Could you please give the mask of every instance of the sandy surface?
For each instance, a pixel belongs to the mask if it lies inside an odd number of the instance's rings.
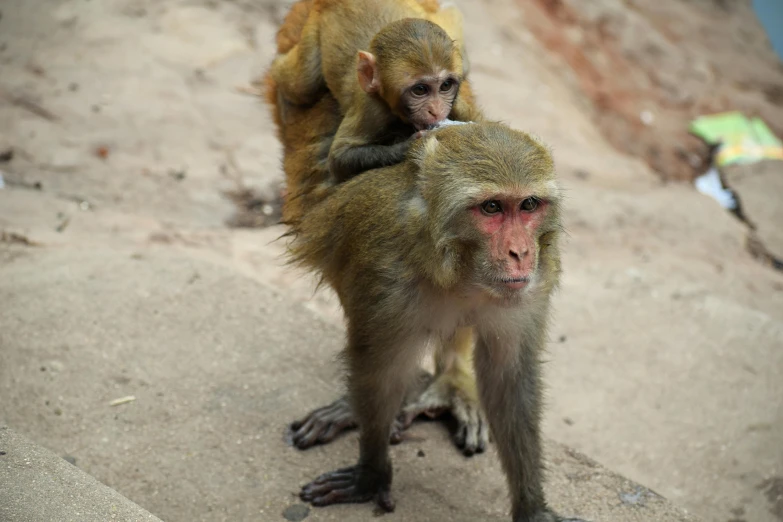
[[[269,190],[280,182],[279,150],[265,106],[235,88],[249,83],[272,57],[274,29],[282,12],[279,1],[7,0],[0,5],[0,148],[14,147],[14,159],[0,165],[7,186],[0,191],[0,304],[0,420],[57,452],[73,456],[85,470],[159,516],[179,513],[192,497],[216,508],[227,501],[177,481],[178,473],[202,467],[205,484],[258,479],[264,467],[257,462],[245,478],[225,475],[251,454],[232,452],[216,432],[242,433],[235,444],[250,444],[254,433],[272,433],[293,416],[290,405],[317,405],[339,391],[333,357],[340,343],[270,357],[264,343],[284,344],[299,330],[318,328],[319,323],[272,332],[237,319],[275,307],[267,292],[251,310],[254,285],[273,289],[282,306],[303,305],[317,313],[324,325],[341,325],[339,310],[329,293],[313,294],[310,279],[281,267],[280,227],[249,231],[224,226],[236,209],[224,193],[247,187]],[[550,349],[547,436],[571,446],[709,520],[780,522],[783,510],[783,277],[752,260],[744,247],[745,229],[715,204],[686,185],[661,184],[645,165],[610,148],[594,127],[586,102],[558,74],[558,66],[522,27],[519,8],[512,1],[463,2],[476,92],[487,113],[538,135],[551,144],[568,197],[565,272]],[[495,478],[482,481],[484,470],[497,470],[496,461],[485,456],[471,461],[478,474],[466,478],[482,494],[500,495]],[[282,453],[279,461],[322,468],[335,461],[327,448],[310,453]],[[105,402],[129,394],[144,398],[145,408],[126,418],[133,407],[106,411]],[[779,215],[780,194],[760,189],[753,202],[769,216]],[[204,453],[190,454],[178,434],[190,431]],[[345,437],[338,455],[349,456],[353,438]],[[280,479],[302,481],[307,473],[288,472]],[[137,335],[115,325],[134,319]],[[112,345],[95,343],[116,327]],[[437,454],[452,455],[444,438]],[[204,283],[211,283],[196,293],[184,290]],[[428,424],[420,434],[441,433]],[[209,371],[220,360],[219,378]],[[206,277],[203,266],[220,267]],[[410,477],[409,490],[423,487]]]

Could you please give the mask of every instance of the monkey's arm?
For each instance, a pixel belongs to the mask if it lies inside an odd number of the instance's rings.
[[[378,130],[382,131],[388,128],[391,123],[380,115],[375,116],[375,122],[368,124],[369,118],[364,114],[372,112],[363,108],[351,108],[343,120],[337,132],[329,154],[329,167],[332,177],[339,183],[347,180],[362,172],[372,169],[394,165],[403,161],[414,137],[392,145],[381,145],[376,143]]]
[[[364,171],[396,164],[402,161],[410,146],[410,140],[391,145],[371,145],[339,146],[339,142],[335,140],[337,147],[333,147],[329,162],[330,172],[338,183],[345,181]]]

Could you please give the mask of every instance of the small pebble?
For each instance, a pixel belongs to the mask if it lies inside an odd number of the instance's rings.
[[[635,492],[620,492],[618,495],[623,504],[644,506],[646,499],[645,491],[641,488],[637,488]]]
[[[425,453],[422,449],[418,450],[417,455],[419,457],[425,457]]]
[[[282,514],[285,519],[292,522],[298,522],[303,520],[309,515],[310,511],[309,506],[300,503],[292,505],[285,509]]]

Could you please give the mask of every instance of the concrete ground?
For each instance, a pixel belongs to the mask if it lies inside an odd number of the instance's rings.
[[[18,522],[38,522],[48,520],[66,522],[103,522],[107,520],[161,522],[159,519],[110,488],[100,483],[64,459],[33,443],[7,427],[0,427],[0,483],[3,487],[0,491],[0,520]]]
[[[284,9],[280,1],[138,0],[6,0],[0,8],[0,151],[13,147],[13,159],[0,164],[5,186],[0,195],[0,421],[62,456],[164,520],[273,520],[294,503],[297,487],[312,475],[353,459],[356,435],[302,454],[283,444],[285,423],[340,393],[334,357],[341,345],[339,309],[329,292],[313,294],[310,278],[282,268],[279,228],[241,230],[225,227],[237,208],[224,194],[248,187],[268,191],[281,180],[279,150],[265,106],[240,91],[272,59],[274,30]],[[611,150],[592,125],[588,109],[521,25],[517,5],[510,1],[463,2],[475,89],[487,113],[550,142],[567,195],[565,270],[550,347],[546,435],[641,483],[706,520],[780,522],[783,511],[783,277],[752,260],[744,247],[745,229],[715,204],[686,185],[662,185],[641,163]],[[413,440],[394,449],[398,470],[395,489],[402,520],[504,520],[505,493],[493,453],[465,461],[451,446],[440,424],[426,423],[412,430]],[[552,443],[548,453],[556,459],[549,488],[553,503],[592,520],[613,520],[610,510],[636,510],[624,520],[668,520],[629,502],[635,493],[612,490],[613,505],[585,503],[585,493],[609,488],[568,473],[567,451]],[[369,505],[310,512],[312,520],[365,519]],[[760,187],[755,202],[774,216],[782,195]],[[113,407],[109,401],[131,395],[137,400]]]
[[[0,322],[0,329],[18,334],[2,338],[4,348],[13,354],[26,354],[25,363],[3,364],[2,382],[13,384],[5,419],[48,447],[60,449],[79,466],[166,521],[298,520],[309,511],[308,520],[361,521],[371,517],[372,505],[339,506],[310,512],[297,498],[298,487],[323,472],[352,463],[357,455],[356,433],[343,437],[332,445],[302,452],[286,444],[283,428],[291,417],[340,391],[333,356],[342,344],[342,332],[286,298],[281,292],[201,256],[155,248],[140,252],[95,246],[83,251],[66,249],[32,257],[24,253],[0,269],[2,281],[14,281],[13,288],[3,285],[3,302],[12,304]],[[430,423],[411,430],[409,440],[393,449],[398,520],[508,521],[507,489],[494,451],[473,460],[461,456],[440,424]],[[684,522],[694,520],[651,491],[606,471],[574,451],[550,442],[546,448],[551,469],[547,486],[553,505],[562,512],[592,521]],[[17,480],[35,475],[35,466],[0,433],[0,516],[0,520],[17,521],[24,508],[5,508],[17,504],[38,506],[33,502],[14,502],[22,492],[51,497],[35,480]],[[111,402],[130,393],[135,401],[112,407]],[[133,291],[120,289],[132,280]],[[45,302],[45,318],[38,314]]]

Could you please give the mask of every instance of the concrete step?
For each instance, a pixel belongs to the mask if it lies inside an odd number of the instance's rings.
[[[343,342],[343,332],[279,292],[229,267],[177,249],[149,247],[143,251],[112,248],[50,249],[14,246],[7,249],[0,264],[0,342],[0,422],[13,427],[0,432],[0,519],[5,520],[156,520],[122,495],[167,521],[230,520],[366,520],[373,515],[371,505],[352,505],[310,510],[296,498],[300,485],[319,474],[356,459],[356,433],[348,434],[330,445],[302,452],[287,445],[284,434],[287,422],[336,397],[342,389],[335,357]],[[458,453],[442,423],[424,421],[411,428],[407,442],[393,448],[397,510],[392,519],[410,521],[508,521],[507,487],[494,451],[468,459]],[[565,446],[547,441],[547,494],[553,507],[565,514],[602,522],[678,522],[696,520],[657,494],[612,472]],[[105,487],[60,457],[65,455],[109,487]],[[19,432],[55,452],[48,452],[18,436]],[[129,395],[136,399],[113,407],[112,400]]]
[[[5,426],[0,426],[0,522],[105,522],[109,520],[161,522],[158,518],[65,460]]]

